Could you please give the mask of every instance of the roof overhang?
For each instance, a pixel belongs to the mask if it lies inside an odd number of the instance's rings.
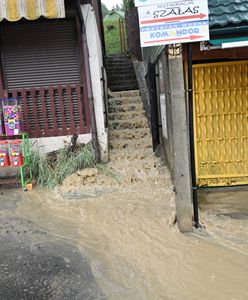
[[[210,28],[210,35],[211,37],[216,36],[236,35],[248,35],[248,24],[246,23],[244,24],[239,24],[231,26],[222,27],[216,28]]]
[[[65,18],[65,9],[64,0],[0,0],[0,22],[4,19],[13,22],[20,20],[22,18],[29,20],[33,20],[37,19],[42,16],[50,19]]]
[[[248,36],[245,36],[241,37],[224,38],[218,39],[212,39],[206,42],[201,42],[201,51],[211,50],[218,49],[236,48],[241,47],[247,47],[248,45]]]

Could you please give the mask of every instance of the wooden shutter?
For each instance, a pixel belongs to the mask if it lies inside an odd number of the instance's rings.
[[[17,23],[11,23],[0,25],[1,35],[1,41],[6,84],[8,89],[18,88],[45,87],[52,85],[75,84],[80,82],[79,49],[77,39],[76,31],[73,20],[64,20],[48,21],[44,21]]]

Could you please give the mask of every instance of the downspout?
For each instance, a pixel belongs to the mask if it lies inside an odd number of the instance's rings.
[[[88,100],[89,104],[90,118],[91,123],[92,139],[93,145],[95,152],[95,157],[97,162],[101,161],[100,160],[100,148],[98,140],[97,130],[96,123],[95,115],[94,102],[90,72],[89,59],[89,55],[87,43],[86,31],[82,13],[80,4],[80,0],[75,0],[77,10],[79,15],[79,19],[81,24],[80,28],[82,40],[84,65],[85,70],[85,74],[87,86],[83,88],[87,89]]]
[[[160,141],[159,133],[158,114],[157,92],[156,87],[156,75],[155,64],[151,63],[149,59],[148,66],[148,71],[146,77],[146,81],[148,88],[149,92],[150,112],[150,117],[151,129],[152,137],[153,151],[155,152],[158,145],[159,145]]]
[[[197,196],[196,177],[195,159],[194,138],[194,113],[193,92],[193,80],[192,53],[192,45],[190,42],[188,45],[188,98],[189,120],[189,125],[190,147],[190,151],[191,167],[192,187],[193,201],[194,223],[195,227],[198,228],[199,226],[198,202]]]
[[[102,50],[103,61],[104,67],[105,65],[105,58],[106,54],[105,39],[104,33],[103,20],[101,5],[101,0],[97,0],[98,10],[99,15],[100,19],[100,27],[101,33],[102,39],[101,37],[102,45],[102,49],[103,51]]]
[[[102,44],[102,54],[103,66],[101,69],[102,76],[101,78],[103,91],[104,95],[103,94],[104,99],[104,103],[105,123],[105,127],[108,127],[108,120],[107,101],[107,92],[105,87],[106,81],[104,70],[106,66],[106,54],[105,39],[104,32],[103,19],[101,5],[101,0],[97,0],[98,11],[100,20],[99,19],[100,23],[101,38]]]

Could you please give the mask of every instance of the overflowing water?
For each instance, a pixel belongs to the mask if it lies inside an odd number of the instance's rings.
[[[82,254],[88,258],[93,276],[107,299],[118,300],[184,299],[221,300],[248,299],[248,248],[245,242],[241,245],[233,240],[225,239],[225,222],[222,222],[222,236],[208,231],[208,226],[213,229],[214,217],[203,209],[202,214],[206,228],[196,231],[192,234],[184,235],[179,232],[175,223],[175,205],[173,188],[168,171],[154,155],[150,146],[150,135],[144,130],[117,129],[117,138],[112,140],[112,144],[118,145],[122,151],[117,151],[115,147],[110,153],[111,162],[108,167],[112,172],[108,174],[101,174],[96,170],[84,170],[66,180],[60,189],[54,192],[38,189],[25,193],[13,191],[8,193],[10,204],[4,206],[1,199],[4,213],[27,219],[47,230],[57,239],[62,239],[78,247]],[[248,229],[243,227],[243,231]]]
[[[75,245],[88,257],[93,275],[98,284],[108,299],[216,299],[247,299],[248,295],[247,279],[248,273],[247,263],[248,259],[248,253],[247,248],[241,249],[237,247],[228,245],[223,239],[211,236],[204,232],[190,235],[182,235],[173,224],[174,209],[174,196],[170,188],[166,190],[160,187],[138,186],[113,189],[90,189],[66,198],[50,192],[36,190],[22,195],[22,199],[18,204],[15,214],[32,221],[51,232],[57,238],[62,238]]]

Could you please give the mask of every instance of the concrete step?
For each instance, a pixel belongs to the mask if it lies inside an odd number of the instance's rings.
[[[131,103],[113,106],[108,106],[108,110],[109,114],[114,113],[128,112],[139,111],[143,111],[143,103],[138,102],[136,103]]]
[[[138,139],[134,138],[135,139],[121,139],[115,138],[117,139],[112,139],[109,144],[110,149],[119,149],[121,150],[127,148],[135,148],[140,149],[152,147],[152,140],[150,135],[147,135]]]
[[[122,53],[124,54],[118,54],[108,55],[106,59],[106,62],[119,61],[125,60],[129,60],[130,62],[131,58],[130,54]]]
[[[142,118],[147,116],[145,116],[145,111],[143,110],[139,110],[141,111],[128,112],[114,113],[110,113],[108,114],[109,120],[110,121],[124,120],[128,120],[140,117]]]
[[[149,128],[147,119],[145,118],[147,117],[138,117],[138,118],[130,120],[123,120],[113,121],[109,121],[109,129],[111,130],[128,129],[145,128]]]
[[[137,82],[136,77],[136,75],[131,73],[131,74],[127,72],[125,73],[114,73],[114,74],[112,73],[108,74],[108,83],[113,82],[126,82],[128,80],[132,80],[136,83]]]
[[[119,74],[124,75],[130,76],[128,75],[133,74],[135,75],[135,72],[133,71],[133,67],[124,67],[126,68],[122,67],[124,68],[113,68],[109,69],[107,75],[108,77],[113,75],[114,76]]]
[[[135,74],[135,72],[133,67],[134,66],[127,63],[126,64],[120,65],[110,65],[106,66],[106,68],[107,76],[112,74],[115,73],[120,73],[124,74],[122,73],[129,74]]]
[[[129,97],[133,97],[140,96],[140,93],[138,89],[134,90],[126,91],[110,92],[109,94],[110,98],[114,98]]]
[[[18,176],[15,176],[11,177],[1,177],[0,180],[0,188],[3,189],[10,189],[14,188],[12,189],[20,188],[21,186],[21,180]]]
[[[108,101],[108,106],[113,106],[122,105],[131,104],[142,103],[142,100],[140,96],[135,96],[133,97],[123,97],[109,98]]]
[[[118,66],[125,65],[129,64],[127,65],[133,66],[132,60],[129,58],[120,58],[122,59],[116,58],[118,59],[111,59],[110,61],[110,59],[106,61],[106,65],[107,67],[110,66],[114,66],[112,65]]]
[[[138,148],[131,147],[129,148],[125,148],[120,151],[120,149],[111,149],[109,150],[110,160],[116,160],[123,161],[128,160],[130,165],[134,166],[136,169],[139,166],[143,165],[147,166],[147,169],[154,168],[154,165],[151,165],[151,161],[150,157],[153,152],[152,147],[148,147],[140,149]],[[120,165],[120,169],[122,169],[121,167]],[[134,163],[131,162],[133,161]]]
[[[122,129],[110,131],[110,140],[119,139],[125,139],[130,140],[143,138],[148,136],[149,134],[150,136],[150,128],[137,128],[133,129]]]
[[[124,80],[116,81],[118,80],[112,81],[108,81],[108,88],[113,91],[121,91],[137,89],[139,88],[138,84],[136,80],[137,79],[122,79]]]

